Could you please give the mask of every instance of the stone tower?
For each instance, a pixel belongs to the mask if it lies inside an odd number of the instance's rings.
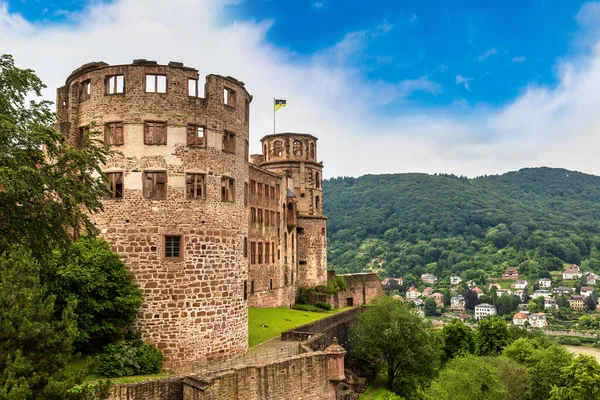
[[[101,137],[121,153],[108,161],[104,167],[114,197],[103,200],[104,212],[90,217],[100,232],[133,273],[143,293],[144,300],[137,324],[144,338],[154,343],[163,351],[168,369],[188,369],[194,361],[226,358],[246,351],[248,342],[247,319],[247,298],[248,178],[249,105],[252,99],[242,82],[230,77],[208,75],[205,82],[199,82],[198,70],[173,62],[163,66],[152,61],[136,60],[131,64],[111,66],[103,62],[89,63],[75,70],[57,92],[57,111],[59,115],[59,128],[72,144],[85,147],[86,130],[101,131]]]
[[[317,162],[317,138],[309,134],[293,133],[280,133],[266,136],[261,139],[262,147],[261,168],[287,177],[288,184],[284,200],[281,205],[281,210],[286,216],[290,245],[289,261],[296,268],[297,285],[301,287],[310,287],[327,284],[326,231],[326,218],[322,212],[322,176],[323,162]]]

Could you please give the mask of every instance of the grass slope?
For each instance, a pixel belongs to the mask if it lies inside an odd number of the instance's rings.
[[[285,308],[248,308],[249,347],[252,347],[260,343],[277,336],[282,332],[323,318],[344,310],[345,309],[338,309],[326,312],[310,312]]]

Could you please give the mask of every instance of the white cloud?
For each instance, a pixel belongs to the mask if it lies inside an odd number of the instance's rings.
[[[226,0],[171,0],[167,8],[161,0],[116,0],[108,4],[94,3],[81,13],[70,15],[71,25],[46,25],[32,24],[17,15],[9,13],[6,5],[0,5],[0,50],[14,55],[18,67],[35,69],[49,88],[43,92],[46,98],[54,100],[56,87],[61,86],[70,72],[84,63],[101,60],[112,64],[129,63],[135,58],[146,58],[165,63],[171,60],[181,61],[202,71],[234,76],[244,81],[254,99],[251,105],[251,149],[260,151],[258,139],[272,131],[272,97],[288,99],[288,106],[277,114],[277,130],[307,132],[319,137],[319,158],[324,161],[326,176],[418,171],[423,172],[446,172],[471,176],[502,172],[528,166],[557,166],[600,174],[597,152],[600,142],[600,55],[596,50],[588,56],[564,61],[558,67],[560,84],[555,87],[533,86],[524,89],[523,94],[500,109],[491,109],[459,99],[447,107],[417,107],[405,98],[416,91],[436,94],[443,88],[426,76],[393,82],[367,80],[354,62],[368,45],[391,28],[384,25],[369,31],[349,34],[338,43],[310,57],[301,56],[270,44],[265,37],[273,21],[240,21],[226,24],[220,17],[220,10]],[[396,116],[383,116],[377,107],[399,101],[403,104]],[[455,83],[469,89],[469,79],[457,74]]]
[[[409,22],[408,20],[409,25],[414,23],[417,19],[418,18],[416,14],[413,13],[409,19]]]
[[[464,87],[467,91],[471,92],[468,82],[472,80],[474,78],[466,78],[460,75],[456,75],[455,80],[456,85],[464,85]]]
[[[517,56],[519,57],[514,57],[512,58],[512,62],[521,63],[525,62],[526,61],[526,57],[522,56]]]
[[[323,7],[323,3],[321,2],[314,2],[313,4],[315,8],[321,8]]]
[[[493,48],[486,51],[486,52],[478,56],[478,61],[481,62],[488,58],[489,56],[494,55],[498,53],[497,49]]]

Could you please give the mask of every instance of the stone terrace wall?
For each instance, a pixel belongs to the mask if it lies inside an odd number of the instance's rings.
[[[337,308],[341,308],[349,306],[355,306],[368,304],[373,298],[380,296],[384,294],[383,286],[378,276],[374,273],[359,273],[355,274],[350,274],[340,275],[346,280],[347,288],[345,291],[339,292],[333,296],[333,307]],[[336,274],[329,274],[328,278],[330,279]]]
[[[111,389],[109,400],[147,400],[151,399],[170,400],[181,400],[183,397],[183,385],[181,377],[157,380],[143,381],[134,383],[118,385],[113,385]]]

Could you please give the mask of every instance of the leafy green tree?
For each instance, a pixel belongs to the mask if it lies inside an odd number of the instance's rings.
[[[472,290],[467,290],[464,295],[465,301],[465,308],[468,310],[474,310],[475,306],[481,303],[481,302],[476,292]]]
[[[550,347],[536,351],[531,361],[531,365],[528,369],[530,378],[530,396],[531,400],[546,400],[550,398],[550,391],[553,386],[557,386],[561,387],[566,385],[565,379],[561,371],[570,364],[573,357],[564,347],[557,345],[552,345]]]
[[[498,298],[496,302],[497,309],[498,315],[506,315],[514,313],[518,308],[520,301],[519,297],[515,295],[505,295]]]
[[[122,337],[124,330],[134,322],[142,300],[141,292],[134,281],[133,275],[127,270],[117,254],[113,252],[103,238],[83,237],[72,245],[68,253],[55,259],[56,271],[51,290],[57,297],[58,309],[63,309],[70,303],[75,304],[74,311],[77,317],[78,332],[75,343],[80,350],[94,351]]]
[[[553,386],[550,393],[550,400],[591,400],[600,398],[600,366],[594,357],[582,354],[577,356],[570,365],[562,369],[564,383],[563,387]]]
[[[457,355],[464,354],[474,354],[476,349],[475,336],[473,330],[458,319],[453,319],[450,323],[442,328],[441,334],[443,343],[443,347],[442,347],[445,360],[449,360]]]
[[[506,322],[499,317],[489,317],[479,321],[476,338],[477,346],[477,355],[492,356],[500,354],[504,348],[508,344],[509,334],[507,327]]]
[[[488,358],[489,363],[497,368],[499,373],[500,378],[504,385],[507,391],[506,399],[515,400],[527,400],[529,397],[529,388],[528,371],[525,367],[508,358],[500,356],[501,357]]]
[[[434,299],[430,298],[427,298],[424,303],[425,307],[425,315],[428,316],[435,316],[437,312],[437,305]]]
[[[49,256],[55,247],[67,248],[71,241],[71,230],[82,227],[93,232],[93,226],[86,215],[102,210],[101,197],[108,193],[100,167],[113,152],[93,135],[86,138],[86,145],[80,149],[67,145],[64,135],[54,130],[55,114],[49,110],[50,102],[33,100],[26,104],[26,98],[32,94],[39,96],[44,85],[32,70],[25,70],[15,67],[13,57],[3,54],[0,58],[0,189],[0,253],[11,249],[13,245],[22,244],[31,250],[34,256],[41,260],[43,256]]]
[[[420,317],[405,304],[385,296],[376,299],[362,312],[358,315],[356,323],[351,332],[353,354],[373,366],[384,368],[387,373],[388,386],[401,395],[406,397],[409,393],[428,381],[434,374],[439,363],[440,349],[438,337],[429,328],[425,321]]]
[[[76,321],[72,305],[67,306],[58,320],[54,318],[55,298],[49,292],[47,287],[39,282],[40,266],[26,251],[15,251],[0,256],[0,335],[0,399],[90,399],[99,394],[89,385],[81,385],[83,374],[76,375],[68,372],[67,366],[72,359],[72,346],[77,332]],[[101,390],[107,390],[103,384]]]

